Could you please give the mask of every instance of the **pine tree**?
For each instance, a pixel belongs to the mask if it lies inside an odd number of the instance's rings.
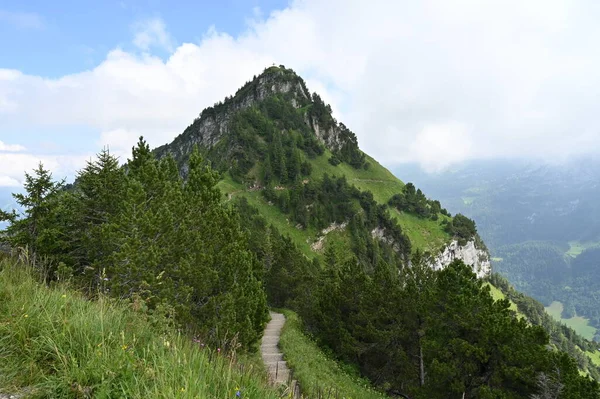
[[[48,248],[52,246],[52,235],[48,229],[52,227],[51,220],[59,204],[57,198],[64,185],[64,181],[57,182],[52,180],[52,174],[39,163],[33,174],[25,173],[24,193],[17,193],[12,195],[23,210],[22,218],[18,218],[15,212],[9,213],[5,212],[1,215],[3,219],[11,222],[6,232],[10,245],[17,247],[27,247],[36,256],[49,254]]]
[[[86,276],[86,284],[93,282],[97,283],[103,268],[107,266],[108,256],[118,248],[118,244],[106,238],[108,228],[114,228],[114,224],[122,210],[124,197],[126,190],[126,177],[123,170],[120,166],[117,158],[110,154],[109,150],[105,148],[97,156],[96,160],[87,162],[85,168],[78,173],[74,193],[74,226],[71,232],[76,263],[75,271]]]

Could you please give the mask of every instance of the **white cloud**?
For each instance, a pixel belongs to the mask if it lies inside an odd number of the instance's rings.
[[[78,155],[37,155],[26,153],[0,153],[0,186],[22,186],[24,179],[24,171],[31,174],[41,161],[44,167],[52,172],[55,179],[59,180],[66,178],[71,181],[74,176],[75,171],[84,165],[86,160],[90,159],[92,154]]]
[[[123,162],[125,162],[131,154],[131,149],[137,142],[141,134],[139,133],[120,128],[118,129],[102,132],[99,142],[99,147],[103,148],[106,147],[113,155],[118,157]]]
[[[15,152],[24,151],[25,147],[20,145],[12,144],[7,144],[1,141],[0,142],[0,152],[4,151],[5,152]]]
[[[39,15],[34,13],[20,12],[14,12],[6,10],[0,10],[0,21],[1,21],[14,26],[20,29],[44,29],[44,23],[43,18]]]
[[[133,44],[143,51],[147,51],[154,47],[160,48],[172,53],[174,46],[174,40],[168,32],[164,22],[159,18],[153,18],[149,19],[143,20],[134,23],[132,27],[134,34]]]
[[[21,183],[17,180],[13,178],[6,176],[0,176],[0,187],[20,187]]]
[[[457,123],[450,122],[450,123],[427,125],[417,134],[409,149],[414,156],[421,161],[428,171],[433,172],[438,171],[446,166],[450,163],[459,161],[470,157],[473,153],[474,149],[466,127]]]
[[[432,170],[466,159],[511,156],[553,158],[600,150],[600,122],[597,111],[597,97],[600,92],[600,58],[594,38],[600,37],[600,8],[592,1],[546,0],[528,1],[429,0],[420,2],[394,2],[375,0],[370,2],[299,0],[263,19],[256,12],[244,33],[236,38],[209,28],[199,43],[185,43],[176,47],[161,19],[148,20],[134,27],[134,43],[144,51],[141,55],[113,49],[102,63],[91,70],[53,80],[0,69],[0,127],[39,127],[40,137],[47,126],[82,125],[99,132],[92,140],[125,154],[141,133],[154,147],[175,138],[206,107],[230,94],[273,62],[291,67],[305,77],[311,90],[325,91],[323,97],[331,102],[337,118],[357,133],[361,146],[372,155],[389,163],[415,160]],[[152,55],[151,49],[173,49],[166,61]]]

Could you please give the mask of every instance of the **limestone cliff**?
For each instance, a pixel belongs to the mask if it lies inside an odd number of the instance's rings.
[[[485,249],[477,248],[475,240],[468,241],[465,245],[459,245],[458,241],[453,240],[434,258],[432,266],[435,270],[440,270],[444,268],[449,264],[456,259],[462,260],[466,264],[472,266],[473,271],[476,273],[478,278],[482,278],[491,274],[491,266],[489,253]]]

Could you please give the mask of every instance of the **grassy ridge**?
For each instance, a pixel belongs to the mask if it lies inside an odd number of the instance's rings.
[[[238,391],[243,398],[277,398],[279,393],[267,387],[264,375],[250,367],[243,367],[217,351],[205,348],[167,327],[163,320],[153,321],[134,311],[126,304],[101,297],[96,301],[90,301],[64,286],[51,288],[38,284],[24,266],[5,260],[0,263],[0,371],[0,391],[13,393],[21,391],[23,386],[37,397],[65,398],[70,397],[123,398],[235,398]]]
[[[369,382],[351,374],[346,370],[342,369],[338,363],[327,356],[320,350],[316,343],[311,340],[302,332],[299,318],[293,311],[283,310],[286,320],[280,340],[280,345],[288,364],[293,369],[294,377],[299,381],[303,394],[309,397],[359,399],[381,399],[387,396],[370,388]]]
[[[399,193],[404,186],[403,182],[397,178],[388,170],[371,157],[365,156],[370,165],[368,169],[356,169],[345,163],[334,166],[327,161],[332,155],[327,149],[324,154],[310,160],[312,167],[311,179],[320,179],[326,174],[338,176],[344,175],[349,183],[364,191],[371,191],[375,200],[379,203],[384,204],[395,194]],[[318,232],[313,229],[300,230],[288,222],[286,216],[275,206],[269,205],[262,195],[260,191],[248,191],[244,185],[234,181],[226,174],[219,186],[224,193],[233,197],[241,195],[245,196],[252,205],[258,209],[260,213],[284,235],[289,235],[304,254],[311,258],[315,256],[315,252],[311,250],[310,245],[318,237]],[[390,208],[390,215],[396,219],[411,241],[414,250],[418,249],[436,252],[450,239],[449,234],[444,231],[441,222],[449,217],[441,215],[437,221],[419,218]]]
[[[349,183],[364,191],[371,191],[375,200],[379,203],[386,204],[391,197],[402,190],[404,183],[383,166],[370,156],[365,155],[370,167],[366,170],[354,168],[348,164],[342,163],[336,166],[331,165],[328,161],[331,154],[328,150],[325,153],[311,161],[313,165],[312,178],[320,178],[326,173],[339,176],[344,174]],[[448,218],[441,214],[438,221],[420,218],[390,208],[390,213],[398,222],[410,239],[414,249],[437,251],[451,238],[442,228],[441,221]]]
[[[269,204],[260,191],[248,191],[243,184],[234,182],[227,174],[224,179],[219,182],[218,187],[228,196],[234,197],[242,195],[247,198],[249,204],[256,208],[262,216],[282,234],[290,236],[294,242],[304,255],[310,258],[314,257],[316,253],[311,250],[310,243],[315,240],[317,233],[316,229],[298,229],[288,221],[287,216],[281,212],[276,205]]]

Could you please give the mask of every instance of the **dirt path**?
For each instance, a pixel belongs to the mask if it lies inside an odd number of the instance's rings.
[[[369,179],[353,178],[352,181],[368,182],[383,183],[389,181],[393,181],[391,180],[387,180],[373,179]]]
[[[268,371],[270,381],[275,384],[287,384],[290,377],[290,371],[286,363],[283,359],[283,353],[280,352],[278,345],[282,328],[285,322],[285,315],[278,313],[270,312],[271,320],[266,326],[261,345],[261,355]]]

